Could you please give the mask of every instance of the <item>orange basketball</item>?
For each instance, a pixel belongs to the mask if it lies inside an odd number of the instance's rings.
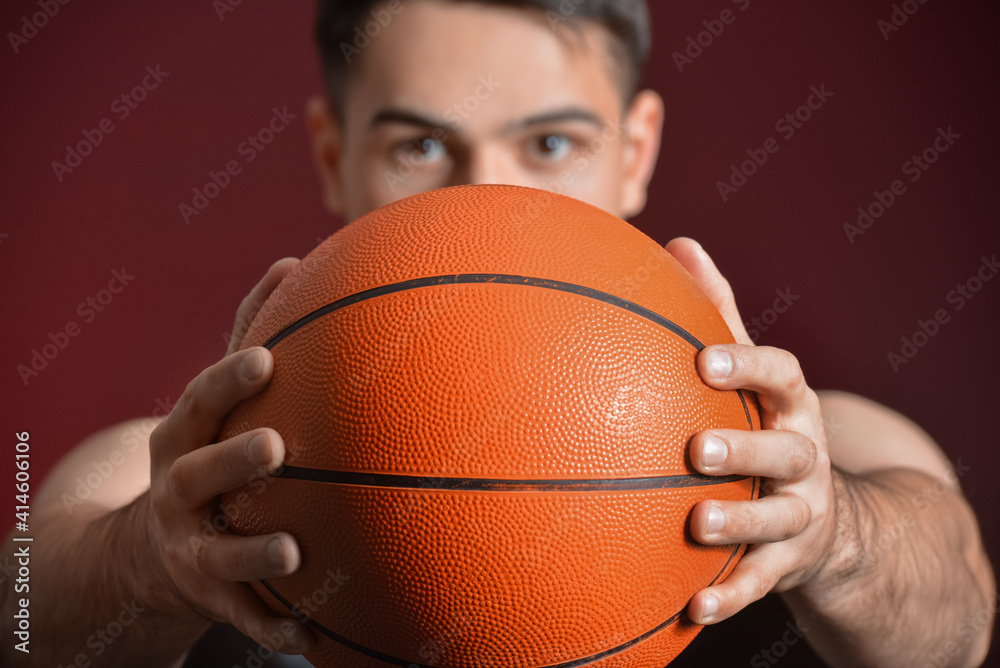
[[[307,658],[318,666],[553,667],[661,667],[678,655],[700,630],[683,613],[693,593],[729,575],[745,546],[708,547],[695,543],[685,529],[692,507],[702,499],[751,500],[759,492],[756,478],[699,476],[685,460],[689,437],[704,428],[760,428],[753,397],[710,389],[698,377],[695,355],[707,344],[734,341],[722,318],[691,278],[658,244],[618,218],[583,202],[542,190],[492,185],[457,187],[423,193],[383,207],[350,224],[313,251],[281,283],[254,320],[242,346],[266,345],[275,357],[275,374],[266,389],[230,414],[222,438],[263,426],[275,428],[287,444],[286,464],[278,474],[222,497],[234,533],[246,536],[286,530],[299,541],[303,567],[292,576],[253,585],[276,612],[307,619],[322,641]]]

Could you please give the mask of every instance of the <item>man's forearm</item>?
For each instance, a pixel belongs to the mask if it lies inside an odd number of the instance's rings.
[[[20,667],[121,666],[143,665],[149,668],[175,665],[188,646],[208,628],[208,622],[194,616],[189,610],[179,609],[172,583],[156,568],[147,534],[148,513],[141,512],[148,499],[148,492],[123,508],[109,511],[94,507],[77,508],[72,516],[60,507],[52,507],[33,517],[34,542],[30,543],[30,592],[15,593],[12,586],[3,587],[2,606],[4,633],[2,664]],[[29,598],[30,626],[30,654],[14,649],[12,620],[18,598]],[[3,555],[13,554],[16,544],[8,539],[3,548]]]
[[[782,594],[809,632],[806,637],[828,662],[835,666],[977,666],[986,653],[997,601],[992,572],[983,550],[975,516],[956,488],[921,472],[907,469],[887,469],[862,475],[853,475],[835,471],[838,504],[836,550],[822,570],[804,585]]]

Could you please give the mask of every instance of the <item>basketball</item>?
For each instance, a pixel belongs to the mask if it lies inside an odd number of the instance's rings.
[[[275,429],[287,444],[283,468],[219,499],[233,533],[245,536],[287,530],[302,548],[302,567],[291,576],[252,584],[275,613],[307,620],[321,642],[305,657],[319,667],[662,667],[680,653],[700,631],[683,612],[694,593],[728,576],[746,546],[703,546],[692,540],[687,525],[692,507],[703,499],[750,500],[760,493],[755,477],[698,475],[685,458],[690,436],[707,428],[760,429],[755,399],[750,393],[712,390],[698,376],[695,357],[704,346],[735,341],[721,316],[690,276],[659,244],[608,212],[559,194],[524,187],[487,185],[446,188],[405,198],[356,220],[322,243],[283,280],[260,310],[241,345],[269,347],[274,357],[274,376],[264,391],[236,407],[227,420],[221,439],[263,426]]]

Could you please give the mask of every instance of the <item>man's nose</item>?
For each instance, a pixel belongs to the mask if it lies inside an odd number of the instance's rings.
[[[532,186],[533,182],[523,170],[519,169],[515,158],[502,151],[492,148],[485,148],[470,152],[467,158],[454,175],[457,182],[451,185],[470,184],[499,184]]]

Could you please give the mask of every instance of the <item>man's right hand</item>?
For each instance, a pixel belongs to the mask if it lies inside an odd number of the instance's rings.
[[[271,429],[254,430],[216,443],[225,418],[237,403],[259,392],[270,381],[274,360],[268,350],[260,347],[237,351],[244,333],[264,300],[298,261],[290,258],[275,263],[239,308],[228,355],[191,381],[169,415],[150,433],[151,483],[145,506],[149,513],[149,542],[153,560],[172,593],[166,605],[176,614],[190,614],[231,624],[265,647],[288,654],[305,653],[316,642],[310,630],[298,620],[274,615],[247,582],[285,576],[298,570],[302,559],[295,539],[285,532],[247,538],[208,529],[220,511],[214,506],[217,496],[275,471],[283,462],[285,451],[282,437]]]

